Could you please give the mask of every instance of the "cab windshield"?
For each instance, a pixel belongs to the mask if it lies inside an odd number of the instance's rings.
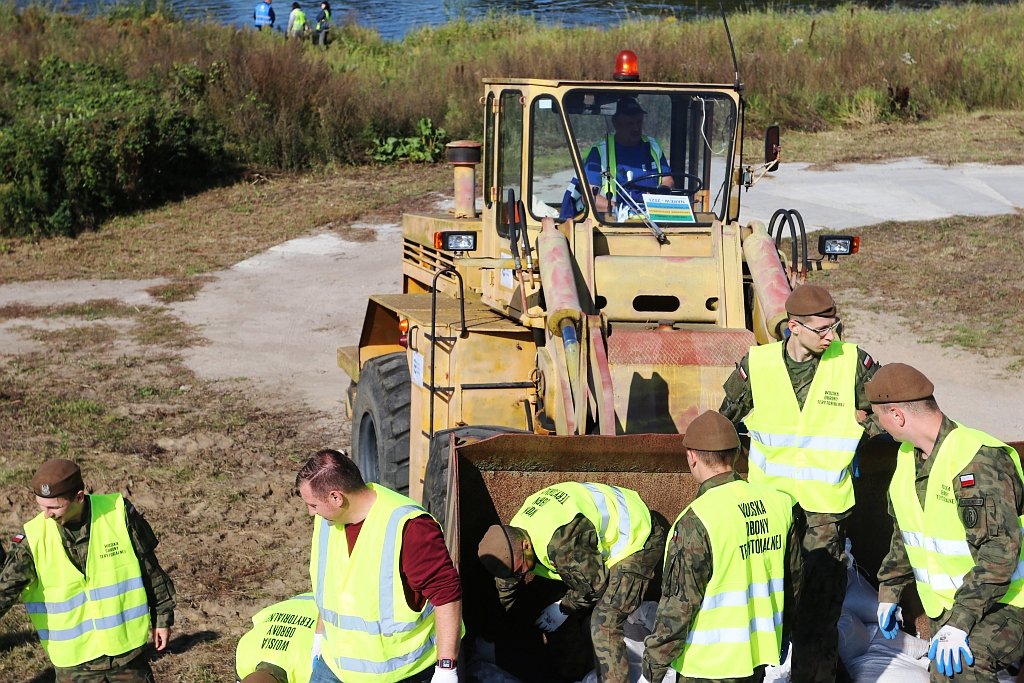
[[[553,130],[560,108],[555,101],[535,102],[533,152],[534,170],[532,186],[534,213],[549,206],[547,213],[563,220],[574,217],[579,221],[589,205],[594,207],[601,221],[616,224],[641,224],[651,221],[676,225],[700,222],[699,212],[713,212],[721,219],[725,214],[737,116],[734,100],[721,93],[691,91],[683,93],[577,89],[567,92],[561,103],[569,129],[569,135],[582,163],[582,181],[571,164],[564,154],[552,154],[551,145],[565,144],[562,132]]]

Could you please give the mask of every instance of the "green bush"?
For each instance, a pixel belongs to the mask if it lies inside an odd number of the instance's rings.
[[[7,236],[73,235],[96,226],[106,217],[194,191],[225,172],[228,163],[217,127],[200,121],[145,82],[129,82],[123,73],[94,64],[69,63],[52,57],[45,59],[33,73],[21,75],[8,87],[0,107],[0,115],[6,123],[0,130],[0,233]]]
[[[403,137],[390,136],[377,138],[371,156],[375,161],[386,162],[405,161],[433,163],[443,160],[445,153],[445,145],[448,140],[446,131],[442,128],[435,128],[430,118],[421,118],[417,123],[417,131],[414,135]]]

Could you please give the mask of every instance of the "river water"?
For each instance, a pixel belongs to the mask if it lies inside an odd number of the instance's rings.
[[[615,0],[444,0],[440,2],[379,0],[335,0],[332,4],[334,23],[351,20],[376,29],[385,39],[399,39],[417,27],[441,24],[453,19],[482,17],[489,12],[529,15],[546,24],[577,25],[613,25],[625,19],[647,16],[673,16],[682,20],[718,14],[719,2],[704,0]],[[163,0],[180,16],[191,19],[206,19],[230,25],[251,26],[253,9],[258,0]],[[812,0],[806,1],[772,0],[769,4],[778,11],[826,9],[844,3],[831,0]],[[62,0],[52,5],[64,11],[90,12],[118,0]],[[767,3],[739,0],[723,0],[727,12],[763,8]],[[292,0],[279,0],[275,5],[278,29],[285,25]],[[930,0],[914,0],[897,4],[901,7],[917,8],[940,4]],[[298,0],[312,20],[320,0]],[[876,7],[889,7],[897,3],[869,0],[858,4]],[[20,5],[29,2],[47,5],[46,0],[15,0]]]

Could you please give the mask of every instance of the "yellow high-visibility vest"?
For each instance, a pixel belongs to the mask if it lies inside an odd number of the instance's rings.
[[[254,672],[261,661],[276,665],[286,672],[289,683],[306,683],[312,675],[312,664],[311,653],[318,616],[318,609],[311,593],[305,593],[284,601],[270,605],[252,617],[253,628],[239,639],[236,650],[236,671],[239,681]]]
[[[781,645],[786,561],[786,544],[792,521],[793,500],[786,494],[770,487],[738,480],[710,488],[692,502],[676,521],[692,509],[707,531],[711,546],[713,572],[682,651],[671,664],[676,671],[689,678],[718,679],[748,677],[760,665],[778,665]]]
[[[617,196],[617,189],[613,180],[617,177],[617,164],[614,134],[608,134],[604,140],[596,145],[600,160],[602,171],[607,171],[611,177],[603,177],[600,192],[603,197],[610,193],[613,198]],[[663,155],[662,150],[657,140],[642,134],[642,142],[647,144],[653,161],[653,166],[660,175],[662,170],[661,159]]]
[[[855,386],[858,358],[857,345],[836,341],[832,342],[821,357],[802,410],[799,406],[785,364],[781,342],[751,348],[749,354],[749,378],[754,407],[745,421],[751,436],[748,480],[767,484],[794,497],[804,510],[822,513],[839,513],[850,509],[856,500],[849,469],[864,428],[857,422]]]
[[[25,588],[21,597],[43,647],[55,667],[68,668],[104,656],[118,656],[146,644],[150,629],[150,613],[139,561],[135,553],[127,526],[124,498],[116,494],[88,495],[91,516],[85,575],[68,558],[57,523],[41,513],[24,525],[24,531],[35,563],[36,579]]]
[[[551,486],[531,496],[510,521],[510,525],[524,530],[529,534],[537,561],[532,573],[557,580],[561,580],[548,555],[547,546],[556,530],[572,521],[579,514],[583,514],[597,529],[599,549],[607,567],[611,567],[627,557],[643,548],[651,532],[651,518],[650,511],[636,492],[628,489],[593,483],[566,482]]]
[[[428,602],[422,610],[414,611],[408,606],[400,574],[400,559],[403,529],[407,521],[427,513],[411,499],[377,484],[367,484],[376,494],[376,499],[360,530],[358,541],[350,555],[345,530],[316,516],[310,560],[310,572],[315,598],[324,627],[323,658],[334,674],[345,683],[393,683],[409,677],[436,663],[434,606]]]
[[[957,425],[945,438],[933,458],[926,489],[925,503],[922,509],[915,487],[916,473],[914,446],[909,443],[902,443],[897,458],[897,466],[889,486],[889,494],[909,560],[913,568],[918,592],[923,606],[929,617],[938,618],[944,609],[952,609],[955,594],[966,575],[975,565],[966,536],[958,501],[953,492],[954,479],[961,474],[983,445],[1004,450],[1013,462],[1018,476],[1024,481],[1019,456],[1014,449],[984,432]],[[1009,587],[998,601],[1024,608],[1024,547],[1022,547]],[[1024,536],[1024,517],[1018,517],[1018,522]]]

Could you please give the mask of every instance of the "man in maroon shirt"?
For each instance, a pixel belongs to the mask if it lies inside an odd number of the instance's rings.
[[[321,614],[317,631],[337,634],[337,641],[328,637],[324,650],[330,661],[318,656],[310,683],[333,683],[340,680],[337,670],[356,657],[344,650],[344,624],[354,621],[351,615],[343,615],[333,628],[324,605],[331,603],[323,594],[329,587],[351,585],[374,595],[390,595],[392,587],[376,586],[384,577],[384,571],[349,582],[350,573],[359,566],[370,566],[372,557],[377,557],[382,570],[395,560],[386,553],[399,552],[399,577],[409,609],[424,619],[433,618],[437,661],[410,675],[384,671],[382,663],[377,665],[380,683],[457,683],[456,667],[461,635],[461,586],[458,574],[447,551],[439,524],[411,500],[377,484],[365,484],[355,464],[345,454],[326,448],[314,454],[298,472],[296,485],[310,515],[319,515],[324,521],[316,525],[311,570],[314,592]],[[363,527],[382,528],[386,519],[403,519],[400,542],[389,546],[385,538],[360,539]],[[379,628],[369,630],[380,635],[380,652],[358,652],[369,661],[396,660],[388,643],[390,626],[382,618]],[[339,531],[344,532],[348,553],[331,543],[330,538]],[[365,604],[365,599],[355,598],[351,602]],[[319,640],[314,647],[315,655],[321,645]],[[356,551],[368,547],[364,556]],[[394,635],[401,639],[404,630]]]

